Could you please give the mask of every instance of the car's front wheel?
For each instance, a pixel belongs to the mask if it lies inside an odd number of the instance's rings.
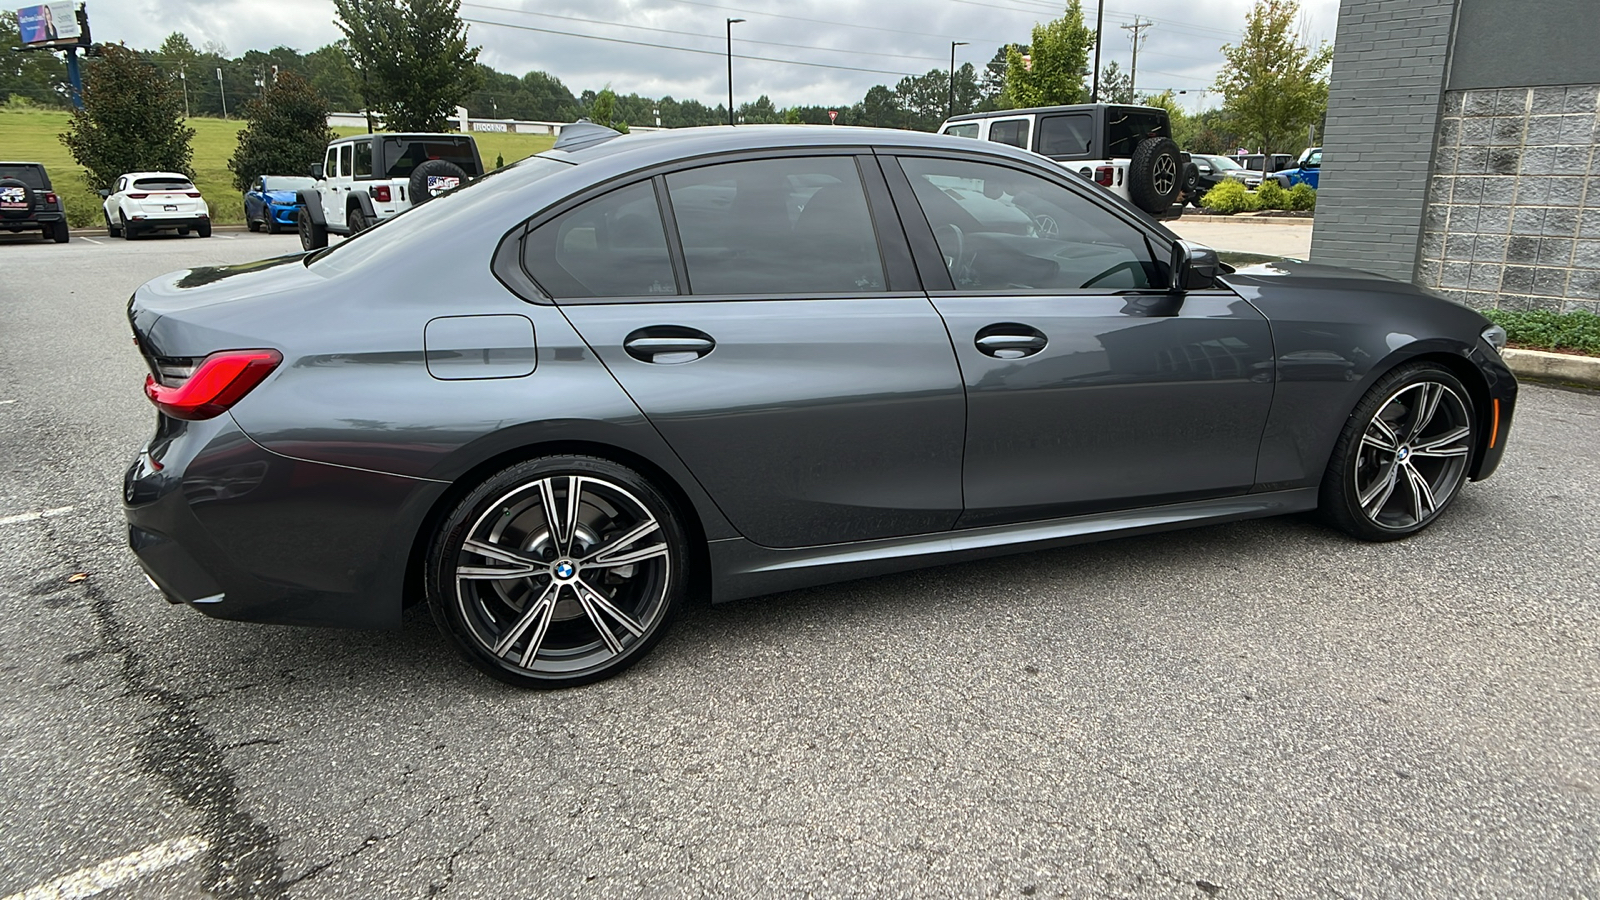
[[[1357,404],[1337,442],[1321,487],[1320,506],[1323,516],[1337,528],[1366,541],[1388,541],[1405,537],[1424,529],[1450,505],[1466,480],[1477,431],[1471,396],[1457,377],[1442,367],[1428,362],[1404,366],[1382,377]]]
[[[426,560],[426,592],[435,619],[470,662],[497,678],[519,686],[551,688],[588,683],[615,675],[645,655],[664,633],[684,593],[688,550],[684,531],[667,498],[636,472],[606,460],[583,456],[551,456],[524,462],[497,473],[460,501],[436,533]]]
[[[107,231],[110,238],[117,238],[122,236],[122,229],[120,225],[113,223],[108,213],[102,213],[105,215]]]
[[[302,206],[297,209],[297,228],[303,250],[310,251],[320,249],[328,245],[326,227],[313,221],[306,207]]]

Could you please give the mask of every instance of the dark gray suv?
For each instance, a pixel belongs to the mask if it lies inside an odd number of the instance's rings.
[[[27,162],[0,162],[0,229],[13,233],[38,230],[44,238],[65,244],[70,238],[64,207],[54,190],[43,164]]]
[[[1292,262],[1234,270],[1049,160],[994,143],[886,130],[788,126],[692,129],[628,136],[574,127],[555,148],[418,206],[331,249],[244,265],[179,271],[141,286],[128,308],[159,424],[124,481],[131,548],[166,598],[223,619],[394,628],[407,601],[424,601],[471,662],[511,683],[557,687],[612,675],[648,651],[691,588],[719,602],[867,575],[1140,532],[1314,509],[1355,537],[1387,541],[1420,531],[1444,511],[1465,482],[1492,474],[1505,448],[1517,386],[1498,354],[1504,335],[1471,310],[1376,276]]]

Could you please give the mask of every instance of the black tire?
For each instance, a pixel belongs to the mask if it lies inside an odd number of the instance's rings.
[[[199,237],[204,238],[209,238],[212,234],[212,223],[208,220],[197,223],[195,230]]]
[[[1470,470],[1478,424],[1470,394],[1455,375],[1437,364],[1423,362],[1402,366],[1378,379],[1351,414],[1335,446],[1320,489],[1320,514],[1329,524],[1362,541],[1392,541],[1414,534],[1438,518],[1456,497]]]
[[[252,233],[257,233],[261,231],[262,227],[262,221],[247,218],[247,230]]]
[[[349,234],[353,236],[367,229],[370,225],[364,213],[358,205],[351,208],[347,214],[347,223],[349,227]]]
[[[265,221],[265,229],[267,233],[275,235],[281,233],[283,229],[276,219],[275,215],[271,215],[270,210],[268,216]]]
[[[454,164],[444,160],[427,160],[416,167],[411,174],[409,182],[410,197],[413,205],[420,205],[452,187],[466,183],[469,179],[464,170]],[[442,187],[436,182],[435,189],[430,189],[429,181],[430,177],[438,179],[455,179],[455,184]]]
[[[638,473],[610,461],[586,456],[549,456],[521,463],[493,475],[459,502],[434,536],[425,562],[426,596],[436,621],[469,662],[501,681],[524,687],[559,689],[612,677],[645,656],[666,631],[685,593],[688,544],[677,516],[667,499]],[[512,574],[494,578],[494,569]]]
[[[1197,164],[1190,162],[1184,166],[1183,190],[1191,196],[1197,195],[1200,190],[1200,178]]]
[[[134,240],[138,237],[133,226],[128,223],[125,217],[119,212],[120,230],[124,239],[130,241]]]
[[[67,243],[70,239],[70,233],[66,221],[62,220],[57,220],[53,225],[48,236],[57,243]]]
[[[109,238],[117,238],[122,236],[122,228],[118,224],[113,224],[108,214],[102,213],[105,217],[108,234]]]
[[[39,206],[39,198],[36,191],[17,178],[0,178],[0,220],[21,220],[30,218],[35,214]]]
[[[1139,208],[1151,214],[1163,212],[1174,204],[1183,188],[1183,165],[1177,145],[1169,138],[1148,138],[1138,144],[1132,153],[1128,169],[1128,189],[1131,200]]]
[[[297,230],[299,234],[303,250],[310,251],[325,248],[328,244],[328,238],[326,228],[322,225],[314,222],[306,207],[302,206],[297,209]]]

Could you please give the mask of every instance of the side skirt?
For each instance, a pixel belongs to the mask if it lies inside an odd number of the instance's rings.
[[[714,604],[805,587],[1008,554],[1036,551],[1105,539],[1305,511],[1316,508],[1319,494],[1315,487],[1304,488],[1073,517],[844,544],[788,549],[765,548],[739,537],[709,543]]]

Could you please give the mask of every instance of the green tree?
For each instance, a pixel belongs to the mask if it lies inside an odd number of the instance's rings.
[[[248,101],[243,110],[248,125],[240,132],[238,147],[227,165],[234,174],[234,185],[242,191],[258,176],[273,174],[303,174],[309,165],[322,159],[326,144],[335,136],[327,126],[328,101],[314,89],[309,81],[293,72],[281,71],[259,100]]]
[[[984,112],[1003,109],[1010,44],[998,48],[994,55],[984,68],[980,88],[979,100],[974,111]]]
[[[86,172],[86,180],[93,189],[109,189],[120,174],[144,170],[181,172],[193,176],[191,165],[193,129],[184,126],[182,100],[174,86],[137,51],[109,43],[85,78],[82,110],[74,110],[67,130],[59,138]]]
[[[1312,49],[1292,28],[1300,10],[1296,0],[1258,0],[1247,18],[1241,42],[1222,47],[1225,61],[1215,85],[1224,94],[1223,112],[1247,143],[1264,152],[1296,150],[1299,137],[1320,120],[1326,109],[1328,88],[1326,74],[1332,58],[1332,48],[1324,43]]]
[[[313,88],[327,100],[331,109],[343,112],[358,112],[363,106],[360,76],[351,64],[349,55],[342,42],[322,47],[304,56],[305,70]]]
[[[1162,108],[1167,111],[1173,140],[1182,148],[1188,149],[1194,137],[1195,129],[1193,120],[1178,102],[1173,91],[1169,89],[1158,93],[1145,94],[1137,100],[1138,104]]]
[[[1131,74],[1123,71],[1116,61],[1111,61],[1102,69],[1099,81],[1099,98],[1101,102],[1130,104],[1134,102],[1134,89]]]
[[[629,132],[628,123],[619,119],[614,120],[617,104],[617,97],[608,85],[597,94],[590,108],[590,120],[596,124],[612,128],[623,133]]]
[[[853,119],[859,124],[875,127],[902,127],[905,121],[905,114],[900,107],[898,96],[885,85],[875,85],[867,91],[858,110],[853,111]]]
[[[443,131],[451,114],[479,85],[480,74],[475,64],[481,47],[468,47],[466,26],[459,17],[460,0],[335,0],[338,26],[344,34],[351,61],[362,77],[362,89],[367,108],[383,117],[386,128],[396,131]]]
[[[1088,99],[1085,78],[1088,73],[1088,55],[1094,39],[1093,30],[1085,24],[1080,0],[1069,0],[1063,17],[1033,28],[1031,45],[1025,50],[1014,45],[1008,49],[1005,106],[1026,107],[1080,103]]]

